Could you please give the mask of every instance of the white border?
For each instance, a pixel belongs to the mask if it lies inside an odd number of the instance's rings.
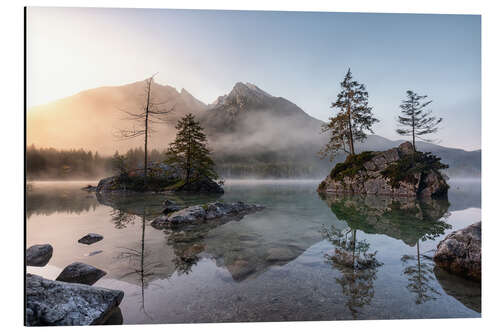
[[[0,313],[5,331],[9,332],[13,329],[29,329],[22,327],[23,292],[22,288],[23,194],[23,69],[23,6],[66,6],[218,9],[319,11],[421,13],[482,14],[482,67],[483,79],[482,102],[483,194],[482,202],[484,227],[483,238],[483,319],[433,320],[351,321],[226,324],[120,326],[93,328],[97,331],[133,332],[137,329],[159,332],[169,331],[188,332],[194,331],[215,332],[270,330],[304,331],[317,330],[350,332],[354,331],[389,332],[455,331],[460,332],[489,331],[498,330],[497,300],[500,299],[495,281],[499,275],[497,254],[499,250],[495,236],[500,234],[496,195],[500,188],[496,171],[500,163],[498,128],[500,123],[500,110],[497,99],[500,75],[499,68],[500,55],[499,48],[500,19],[497,1],[458,1],[421,0],[417,1],[362,0],[326,1],[298,1],[294,0],[282,1],[259,0],[235,2],[218,0],[202,1],[151,1],[110,0],[8,1],[3,0],[1,12],[2,40],[0,85],[3,128],[2,135],[3,151],[2,167],[3,183],[2,200],[4,211],[1,222],[4,226],[1,244],[3,257],[2,296]],[[69,328],[70,332],[85,328]],[[34,332],[40,329],[28,328]]]

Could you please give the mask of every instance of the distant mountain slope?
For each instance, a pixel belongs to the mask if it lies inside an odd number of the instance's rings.
[[[299,146],[316,145],[325,140],[319,133],[322,122],[310,116],[297,106],[284,98],[272,96],[252,84],[237,82],[229,94],[218,98],[216,103],[212,104],[208,110],[199,115],[201,121],[215,147],[228,152],[247,150],[255,151],[261,148],[267,151],[280,151],[287,148],[292,149]]]
[[[121,110],[136,112],[144,105],[145,87],[145,80],[130,84],[113,87],[103,87],[84,91],[72,96],[49,103],[31,108],[27,114],[27,141],[28,145],[34,144],[40,147],[53,147],[61,149],[82,148],[96,150],[103,154],[111,154],[118,150],[123,151],[140,145],[143,139],[139,138],[124,141],[120,141],[115,135],[119,129],[131,129],[134,125]],[[165,107],[174,107],[174,112],[170,118],[171,122],[167,125],[156,125],[157,134],[152,137],[152,147],[161,148],[165,147],[165,141],[170,141],[175,135],[175,122],[181,116],[190,112],[197,114],[205,110],[207,106],[182,89],[180,93],[173,87],[154,84],[152,91],[153,98],[158,102],[166,102]]]
[[[154,84],[153,94],[156,101],[166,102],[166,106],[175,106],[175,111],[170,117],[169,125],[155,125],[157,131],[151,138],[151,148],[165,149],[176,134],[175,123],[181,116],[190,112],[196,115],[205,129],[220,172],[224,177],[322,177],[332,168],[333,163],[319,158],[317,153],[328,140],[328,135],[319,133],[323,122],[310,116],[295,104],[281,97],[275,97],[252,84],[238,82],[228,94],[220,97],[212,104],[206,105],[183,89],[179,92],[173,87]],[[61,149],[80,148],[96,150],[103,154],[111,154],[117,150],[122,151],[142,145],[142,138],[126,141],[117,140],[112,132],[133,127],[121,110],[135,111],[143,105],[145,80],[126,85],[92,89],[51,103],[30,109],[27,115],[27,143],[43,147],[53,147]],[[441,157],[445,163],[450,164],[449,174],[455,176],[479,176],[481,172],[481,151],[466,151],[418,141],[417,148],[422,151],[430,151]],[[357,151],[372,150],[385,150],[399,145],[403,140],[393,141],[377,135],[369,135],[366,142],[356,144]],[[346,155],[337,157],[336,161],[342,161]]]

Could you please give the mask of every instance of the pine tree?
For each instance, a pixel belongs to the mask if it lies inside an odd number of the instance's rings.
[[[195,120],[194,116],[190,113],[179,120],[176,126],[178,132],[175,140],[171,143],[168,151],[169,161],[175,163],[182,169],[185,174],[185,184],[189,184],[193,180],[203,176],[216,180],[218,176],[214,169],[215,165],[210,156],[210,152],[207,146],[207,139],[199,122]]]
[[[354,80],[350,69],[349,69],[340,85],[342,89],[337,96],[337,100],[331,106],[331,108],[339,109],[337,115],[329,118],[330,121],[322,126],[322,133],[329,132],[331,133],[330,139],[326,146],[319,152],[322,157],[330,156],[331,161],[339,151],[343,151],[351,155],[355,155],[354,141],[363,142],[367,137],[366,131],[373,133],[372,126],[379,119],[373,118],[372,109],[368,104],[368,93],[364,85]]]
[[[426,95],[419,95],[409,89],[407,92],[407,99],[402,101],[400,108],[403,116],[398,116],[398,122],[401,127],[396,130],[397,133],[403,136],[411,136],[414,149],[416,151],[415,139],[418,138],[424,141],[433,141],[422,138],[422,136],[434,133],[438,131],[438,126],[442,121],[443,119],[432,116],[432,111],[426,109],[433,100],[427,100],[428,96]]]

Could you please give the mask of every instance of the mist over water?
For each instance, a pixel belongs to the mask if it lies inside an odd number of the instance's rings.
[[[432,221],[421,220],[410,211],[401,210],[392,215],[374,213],[387,208],[389,198],[321,198],[316,192],[317,180],[248,179],[243,180],[227,179],[223,196],[164,194],[148,194],[119,197],[102,197],[80,190],[88,182],[34,182],[32,191],[27,192],[27,245],[51,243],[55,252],[48,266],[42,268],[28,267],[28,271],[54,279],[64,267],[75,261],[81,261],[105,270],[108,274],[97,282],[96,286],[125,290],[125,296],[120,307],[125,323],[176,323],[199,322],[366,319],[479,317],[481,290],[477,285],[435,269],[431,256],[438,242],[447,234],[481,219],[480,182],[451,180],[449,200],[421,206],[427,216],[434,216]],[[152,219],[161,213],[166,198],[174,200],[183,207],[219,200],[258,203],[267,206],[264,210],[224,224],[200,226],[183,230],[156,230],[149,225]],[[368,255],[374,253],[377,266],[354,271],[342,264],[342,249],[335,240],[338,232],[351,240],[355,232],[355,244]],[[421,258],[420,269],[426,282],[420,290],[413,285],[418,243]],[[103,240],[90,246],[78,243],[77,239],[89,232],[103,234]],[[421,205],[410,200],[404,204]]]

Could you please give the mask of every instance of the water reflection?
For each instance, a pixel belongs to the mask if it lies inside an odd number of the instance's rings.
[[[453,275],[437,266],[435,265],[434,272],[438,282],[446,293],[457,300],[465,306],[480,313],[481,311],[481,283],[467,280],[459,276]]]
[[[33,215],[51,215],[55,213],[61,213],[80,214],[95,210],[99,205],[95,195],[92,193],[86,192],[77,187],[78,188],[52,186],[50,187],[36,184],[32,188],[32,189],[26,192],[26,214],[28,219]]]
[[[49,267],[40,274],[54,279],[63,267],[77,260],[103,269],[109,274],[98,282],[98,286],[125,290],[125,297],[121,305],[124,323],[169,323],[241,321],[304,320],[460,317],[477,317],[480,310],[480,288],[474,289],[468,281],[457,283],[440,273],[426,256],[449,229],[448,222],[458,229],[478,218],[479,210],[454,211],[447,219],[448,204],[444,202],[414,202],[405,199],[336,197],[320,199],[316,191],[317,184],[243,184],[229,185],[223,198],[158,194],[98,197],[80,190],[86,183],[57,188],[59,192],[75,189],[71,201],[66,194],[66,207],[78,208],[82,197],[98,206],[80,214],[56,213],[50,216],[39,215],[47,208],[40,206],[28,221],[28,244],[51,243],[55,250]],[[184,206],[219,200],[265,204],[266,209],[238,220],[167,230],[155,230],[149,222],[162,211],[167,197]],[[104,240],[89,247],[76,241],[89,231],[104,235]],[[47,189],[47,204],[52,205],[60,195]],[[472,207],[478,200],[471,198]],[[42,187],[35,183],[34,191]],[[431,293],[431,288],[442,295]],[[459,191],[455,186],[449,191]]]
[[[346,222],[351,229],[357,229],[369,234],[383,234],[395,239],[401,240],[406,244],[412,247],[416,246],[419,240],[434,239],[452,227],[444,221],[448,216],[449,201],[445,200],[418,200],[410,198],[401,198],[374,196],[355,196],[321,195],[322,198],[327,204],[338,219]]]
[[[344,293],[350,297],[347,305],[355,317],[357,308],[369,303],[373,295],[373,281],[376,277],[376,268],[382,264],[375,258],[376,252],[368,252],[370,245],[364,240],[356,241],[356,231],[361,230],[367,234],[384,234],[395,239],[399,239],[416,250],[416,254],[402,254],[401,259],[403,266],[403,273],[408,279],[407,289],[415,295],[415,304],[421,304],[430,300],[435,300],[440,294],[434,286],[435,282],[434,266],[431,260],[422,256],[420,252],[420,243],[429,240],[433,240],[442,235],[452,226],[446,223],[449,204],[448,200],[418,200],[411,198],[399,198],[368,196],[323,195],[322,198],[327,204],[338,219],[347,222],[347,230],[324,229],[323,234],[335,247],[334,254],[328,258],[337,269],[342,272],[343,277],[337,280],[342,286]]]
[[[130,270],[121,276],[120,279],[124,279],[130,276],[134,279],[136,279],[140,285],[141,295],[141,304],[140,308],[147,317],[151,318],[146,310],[145,303],[145,294],[144,292],[147,281],[147,279],[155,275],[153,270],[159,263],[155,261],[147,261],[150,252],[145,249],[146,211],[146,207],[144,207],[142,216],[141,217],[141,222],[142,226],[141,228],[140,245],[139,249],[133,248],[121,248],[121,251],[117,258],[119,260],[123,260],[127,261],[127,265]],[[116,214],[116,210],[113,210],[114,217],[119,216],[123,219],[118,223],[115,222],[115,227],[120,228],[125,227],[127,223],[133,220],[132,215],[121,211],[120,214]]]
[[[165,257],[161,258],[161,265],[170,267],[169,272],[175,271],[179,275],[189,274],[202,258],[208,258],[214,261],[217,266],[226,268],[230,275],[232,281],[238,282],[257,277],[271,267],[284,265],[300,256],[305,250],[322,239],[318,231],[321,222],[312,221],[306,225],[299,216],[304,213],[305,209],[297,205],[297,221],[291,220],[289,214],[279,209],[266,209],[267,217],[258,219],[259,213],[252,214],[252,220],[258,225],[250,225],[240,222],[245,216],[233,216],[228,220],[221,219],[211,220],[202,224],[152,231],[156,233],[162,233],[165,237],[165,243],[173,252],[169,263]],[[163,210],[163,203],[167,198],[174,201],[182,207],[197,204],[218,200],[219,196],[179,195],[156,195],[132,196],[113,194],[109,195],[97,195],[99,203],[114,208],[111,212],[111,220],[118,229],[126,228],[130,224],[134,224],[137,216],[141,216],[141,211],[145,209],[146,224]],[[302,193],[304,197],[303,202],[310,201],[315,198],[309,191]],[[276,227],[282,224],[288,229]],[[234,198],[224,198],[229,202]],[[290,222],[295,226],[290,228]],[[167,278],[171,275],[162,275]],[[160,267],[155,267],[158,272]],[[273,224],[268,223],[273,220]]]
[[[366,240],[357,240],[356,236],[357,230],[352,228],[345,230],[336,229],[333,225],[328,228],[324,226],[322,233],[326,239],[330,241],[335,246],[334,253],[325,255],[328,262],[342,274],[341,278],[336,278],[336,282],[342,287],[342,292],[347,298],[346,305],[350,311],[355,320],[359,312],[362,307],[370,303],[374,295],[374,290],[373,283],[376,278],[377,268],[382,265],[376,258],[377,251],[369,252],[370,246]]]

